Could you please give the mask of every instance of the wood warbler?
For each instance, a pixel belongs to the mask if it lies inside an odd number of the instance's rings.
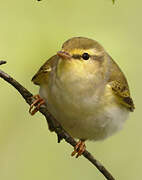
[[[121,129],[130,112],[134,110],[134,106],[132,98],[130,97],[130,93],[127,81],[122,71],[114,61],[97,41],[82,37],[75,37],[68,40],[63,44],[62,49],[49,59],[45,63],[39,70],[32,79],[33,83],[40,86],[39,95],[35,96],[37,98],[30,108],[30,113],[33,114],[38,110],[41,104],[46,103],[47,107],[52,115],[57,119],[65,130],[72,136],[80,140],[77,144],[72,154],[74,156],[77,152],[77,157],[83,153],[85,149],[85,140],[102,140],[112,135]],[[32,107],[36,105],[35,109]]]

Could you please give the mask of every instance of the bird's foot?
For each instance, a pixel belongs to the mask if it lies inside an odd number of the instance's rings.
[[[74,148],[74,150],[71,155],[71,156],[75,156],[73,155],[77,154],[76,157],[77,158],[82,155],[85,150],[86,150],[85,141],[83,140],[79,140],[79,141]]]
[[[41,105],[45,104],[45,100],[43,99],[37,94],[38,95],[34,95],[33,98],[35,98],[35,100],[30,106],[29,113],[32,115],[34,115],[39,109]],[[35,109],[34,107],[35,105]]]

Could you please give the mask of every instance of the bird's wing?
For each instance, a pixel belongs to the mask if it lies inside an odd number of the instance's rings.
[[[131,111],[135,111],[133,110],[135,109],[133,101],[130,95],[129,87],[126,79],[123,73],[118,66],[109,55],[109,59],[110,57],[112,61],[111,60],[112,65],[110,69],[110,75],[108,84],[111,86],[112,90],[112,91],[116,96],[120,103],[122,104]]]
[[[55,67],[55,63],[57,63],[58,57],[59,56],[55,55],[53,56],[43,64],[35,75],[33,76],[32,81],[34,84],[39,85],[43,84],[44,83],[48,82],[49,75],[54,67]]]
[[[111,86],[113,93],[117,96],[120,103],[122,104],[131,111],[134,111],[135,108],[134,105],[132,98],[130,97],[130,93],[128,88],[126,87],[128,86],[126,86],[121,83],[117,81],[113,81],[108,84]]]

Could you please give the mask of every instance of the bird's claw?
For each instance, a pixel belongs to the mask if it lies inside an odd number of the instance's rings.
[[[32,115],[34,115],[39,109],[41,105],[45,104],[45,100],[43,99],[38,95],[34,95],[33,98],[35,98],[35,100],[30,106],[29,113]],[[34,107],[35,105],[35,109]],[[33,108],[34,108],[34,109],[33,110]]]
[[[74,150],[71,155],[71,156],[75,156],[73,155],[77,154],[76,157],[77,158],[82,155],[85,150],[86,150],[85,141],[80,140],[76,145],[74,148]]]

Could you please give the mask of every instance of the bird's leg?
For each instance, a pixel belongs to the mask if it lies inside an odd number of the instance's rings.
[[[33,98],[35,98],[35,100],[30,106],[29,113],[32,115],[34,115],[39,109],[42,104],[45,104],[45,100],[43,99],[37,94],[38,95],[34,95]],[[33,110],[34,105],[35,107]]]
[[[74,148],[74,150],[71,155],[71,156],[75,156],[73,155],[77,154],[76,157],[77,158],[82,155],[86,148],[85,144],[85,140],[79,140],[79,141]]]

